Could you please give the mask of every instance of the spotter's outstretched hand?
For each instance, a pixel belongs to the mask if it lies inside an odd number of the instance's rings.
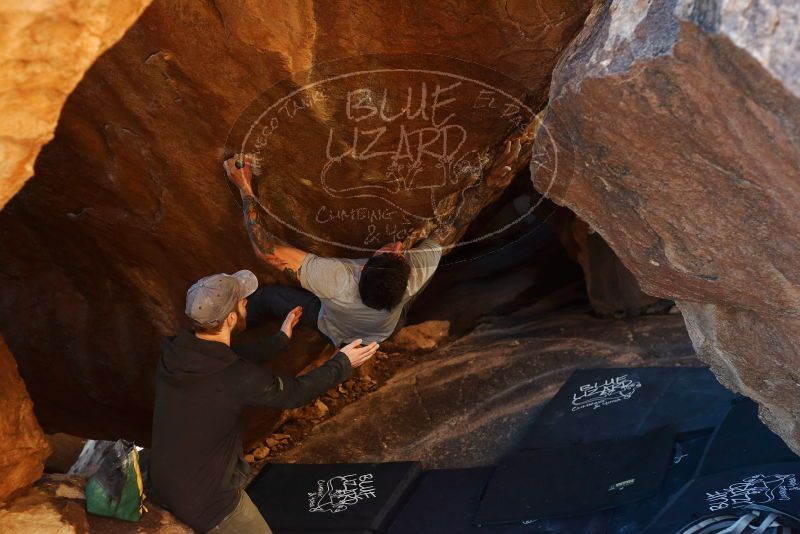
[[[298,324],[303,312],[303,308],[301,306],[297,306],[288,313],[280,329],[287,337],[291,339],[294,327]]]
[[[347,356],[353,368],[359,367],[367,361],[373,356],[379,347],[378,343],[374,342],[367,345],[361,346],[363,339],[358,339],[338,350]]]

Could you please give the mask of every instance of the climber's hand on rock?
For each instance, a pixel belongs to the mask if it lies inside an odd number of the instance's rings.
[[[353,368],[357,368],[373,357],[378,349],[379,345],[375,342],[362,346],[362,339],[358,339],[342,348],[338,351],[344,353],[348,358]]]
[[[437,227],[427,236],[441,245],[452,243],[457,238],[457,229],[455,224],[451,221],[444,221],[439,223]]]
[[[521,150],[522,144],[521,139],[517,138],[512,141],[506,143],[506,144],[503,156],[503,161],[504,165],[509,166],[516,162],[519,157]]]
[[[521,151],[522,143],[518,137],[517,139],[509,140],[505,142],[504,151],[492,167],[487,174],[487,183],[500,178],[512,171],[513,165],[519,157]]]
[[[244,195],[253,195],[252,184],[252,158],[245,156],[243,159],[235,155],[222,163],[228,178],[240,191]],[[236,164],[238,160],[239,165]]]
[[[288,313],[280,329],[287,337],[291,338],[294,328],[298,323],[301,317],[303,312],[303,308],[301,306],[297,306]]]

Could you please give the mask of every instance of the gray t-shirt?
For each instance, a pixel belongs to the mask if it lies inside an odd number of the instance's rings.
[[[431,240],[425,240],[416,248],[406,251],[406,259],[411,267],[407,290],[402,303],[390,311],[378,310],[365,306],[361,300],[358,287],[362,267],[368,259],[355,259],[325,258],[312,254],[306,255],[299,272],[299,280],[303,288],[315,294],[321,300],[321,307],[318,319],[318,329],[330,338],[336,346],[359,339],[366,343],[374,341],[381,342],[392,334],[400,318],[405,304],[421,289],[434,273],[441,258],[442,250],[439,244]]]

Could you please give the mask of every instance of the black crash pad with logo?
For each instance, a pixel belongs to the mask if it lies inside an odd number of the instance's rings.
[[[758,418],[758,406],[752,400],[746,399],[734,403],[722,423],[714,433],[699,470],[698,476],[703,476],[751,465],[770,463],[800,461],[799,457],[775,434]]]
[[[654,518],[664,507],[695,475],[708,444],[712,431],[708,429],[687,435],[682,435],[677,438],[673,450],[673,457],[665,475],[663,484],[656,494],[651,497],[615,509],[607,532],[617,534],[640,534],[652,522]]]
[[[646,534],[674,534],[700,518],[716,514],[732,513],[745,510],[749,505],[764,506],[796,516],[800,510],[800,462],[783,462],[744,467],[695,479],[683,489],[661,513],[655,517],[651,525],[645,530]]]
[[[482,494],[492,474],[493,467],[465,469],[444,469],[424,472],[413,493],[398,514],[389,530],[389,534],[519,534],[574,532],[584,534],[603,534],[607,533],[608,514],[596,514],[595,516],[547,520],[479,527],[475,523],[475,517]]]
[[[632,438],[530,451],[512,454],[502,460],[494,472],[481,501],[476,519],[479,526],[539,519],[587,515],[610,509],[652,496],[660,490],[666,471],[671,462],[675,435],[671,428],[665,427]]]
[[[546,405],[520,443],[520,449],[529,450],[592,442],[638,435],[663,426],[672,426],[679,434],[717,426],[725,416],[732,400],[738,397],[721,386],[707,368],[652,368],[607,368],[576,370],[553,398]]]
[[[273,530],[284,532],[306,532],[310,531],[331,532],[354,531],[379,532],[387,526],[390,519],[413,486],[421,471],[420,465],[416,462],[396,462],[376,464],[274,464],[267,467],[248,487],[248,493]]]

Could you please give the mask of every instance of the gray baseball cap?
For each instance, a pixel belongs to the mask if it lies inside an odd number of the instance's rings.
[[[258,281],[255,275],[249,270],[242,270],[231,275],[223,273],[204,277],[191,286],[187,292],[185,314],[199,324],[210,324],[223,320],[234,308],[237,301],[252,294],[258,288]]]

